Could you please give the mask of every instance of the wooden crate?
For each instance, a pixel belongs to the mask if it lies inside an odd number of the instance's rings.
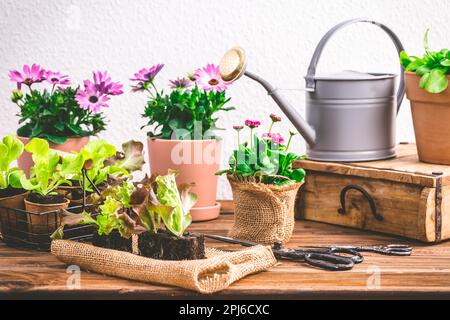
[[[397,148],[397,155],[395,159],[368,162],[346,163],[319,162],[307,160],[300,160],[293,166],[305,168],[307,175],[306,180],[299,194],[297,203],[296,218],[323,222],[402,236],[428,242],[438,242],[450,238],[450,166],[428,164],[418,162],[415,144],[400,144]],[[346,210],[342,208],[344,202]]]

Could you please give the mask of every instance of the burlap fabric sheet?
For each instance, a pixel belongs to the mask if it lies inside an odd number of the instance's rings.
[[[217,292],[225,289],[238,280],[250,274],[266,270],[277,263],[270,247],[257,246],[234,252],[228,252],[207,248],[207,259],[184,261],[166,261],[147,258],[130,253],[96,247],[88,244],[65,240],[56,240],[52,242],[51,251],[53,255],[66,264],[77,265],[84,269],[112,276],[141,281],[176,286],[206,294]]]
[[[294,211],[296,196],[299,189],[302,183],[298,183],[282,186],[269,185],[255,182],[247,178],[241,178],[237,176],[229,175],[228,179],[232,188],[234,203],[235,203],[234,218],[234,224],[229,234],[230,237],[271,245],[278,243],[284,244],[288,242],[292,235],[295,222]]]

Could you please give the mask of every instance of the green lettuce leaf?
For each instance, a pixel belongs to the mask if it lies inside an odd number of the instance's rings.
[[[183,190],[183,199],[178,189],[175,178],[177,172],[169,170],[168,174],[164,176],[160,176],[156,177],[157,191],[157,197],[160,203],[167,206],[173,207],[173,209],[170,213],[166,212],[162,212],[161,217],[166,228],[175,235],[181,237],[192,221],[189,211],[196,201],[193,194],[189,192],[190,186],[186,185]]]
[[[0,189],[4,189],[10,186],[14,188],[22,188],[19,184],[11,185],[10,180],[12,173],[20,170],[16,168],[11,168],[11,163],[16,160],[22,155],[24,148],[22,142],[13,135],[10,134],[4,137],[0,143]]]

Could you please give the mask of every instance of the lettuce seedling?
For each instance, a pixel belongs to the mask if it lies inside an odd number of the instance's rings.
[[[438,52],[430,51],[428,43],[428,36],[429,30],[427,30],[424,37],[424,43],[425,53],[422,58],[414,56],[408,56],[403,50],[400,54],[400,61],[405,69],[405,71],[414,72],[421,77],[419,85],[420,87],[430,93],[440,93],[444,91],[448,88],[448,80],[447,75],[450,74],[450,50],[446,49],[443,49]]]
[[[65,226],[70,226],[91,224],[96,226],[99,235],[109,235],[113,230],[117,230],[121,236],[128,239],[134,234],[138,234],[146,230],[138,225],[138,217],[134,214],[130,200],[135,189],[134,184],[130,181],[123,181],[121,185],[110,186],[102,191],[101,198],[104,199],[99,207],[99,214],[94,218],[91,214],[84,212],[81,214],[76,214],[64,211],[60,227],[55,232],[51,237],[53,239],[59,239],[63,238],[63,231]]]
[[[161,211],[161,218],[166,228],[175,235],[181,237],[192,221],[190,213],[190,209],[194,206],[198,199],[197,195],[189,191],[192,185],[190,184],[182,184],[178,190],[175,178],[177,174],[175,171],[169,170],[168,174],[164,176],[158,176],[155,180],[157,187],[157,198],[162,205],[168,206],[174,208],[170,212],[166,211]]]
[[[20,182],[24,188],[42,196],[56,195],[55,189],[62,184],[72,184],[69,180],[63,178],[59,169],[60,155],[55,151],[51,150],[47,141],[39,138],[34,138],[25,146],[25,150],[31,153],[34,164],[30,170],[30,179],[27,179],[23,173],[19,178]]]
[[[105,182],[109,176],[117,176],[115,177],[127,176],[134,171],[141,170],[145,162],[143,155],[143,143],[136,141],[130,141],[123,144],[122,147],[123,151],[117,151],[115,146],[111,145],[105,140],[100,139],[89,142],[78,154],[74,154],[64,157],[61,167],[61,171],[65,177],[81,182],[83,178],[81,171],[83,168],[87,169],[86,173],[95,186],[97,186]],[[86,186],[86,190],[93,191],[92,185],[87,181]],[[71,175],[74,171],[77,174]]]
[[[69,212],[65,212],[60,228],[52,235],[52,239],[62,238],[64,226],[71,226],[79,224],[93,224],[97,226],[99,235],[109,235],[113,230],[117,230],[123,238],[129,238],[133,234],[140,234],[144,232],[157,233],[162,225],[175,236],[182,237],[192,220],[189,212],[197,200],[197,195],[190,192],[191,184],[183,184],[178,190],[175,179],[176,171],[169,171],[168,175],[147,177],[135,184],[130,181],[123,181],[121,185],[109,186],[101,192],[102,203],[99,207],[99,213],[95,219],[86,213],[77,216]]]
[[[23,171],[15,167],[11,167],[11,163],[19,158],[23,152],[24,148],[23,143],[14,136],[10,134],[4,137],[0,143],[0,189],[5,189],[9,187],[18,189],[23,188],[20,179],[21,176],[24,175]]]

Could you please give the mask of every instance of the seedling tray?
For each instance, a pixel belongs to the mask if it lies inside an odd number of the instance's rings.
[[[60,226],[61,218],[61,211],[52,211],[38,214],[19,209],[6,208],[0,206],[0,222],[1,238],[8,246],[21,247],[35,250],[46,251],[50,251],[51,241],[50,235]],[[66,227],[64,231],[64,239],[70,240],[85,241],[92,239],[95,228],[91,225],[81,225],[83,226]],[[77,206],[68,208],[67,210],[74,213],[78,213],[84,210],[88,211],[92,209],[92,206]]]

